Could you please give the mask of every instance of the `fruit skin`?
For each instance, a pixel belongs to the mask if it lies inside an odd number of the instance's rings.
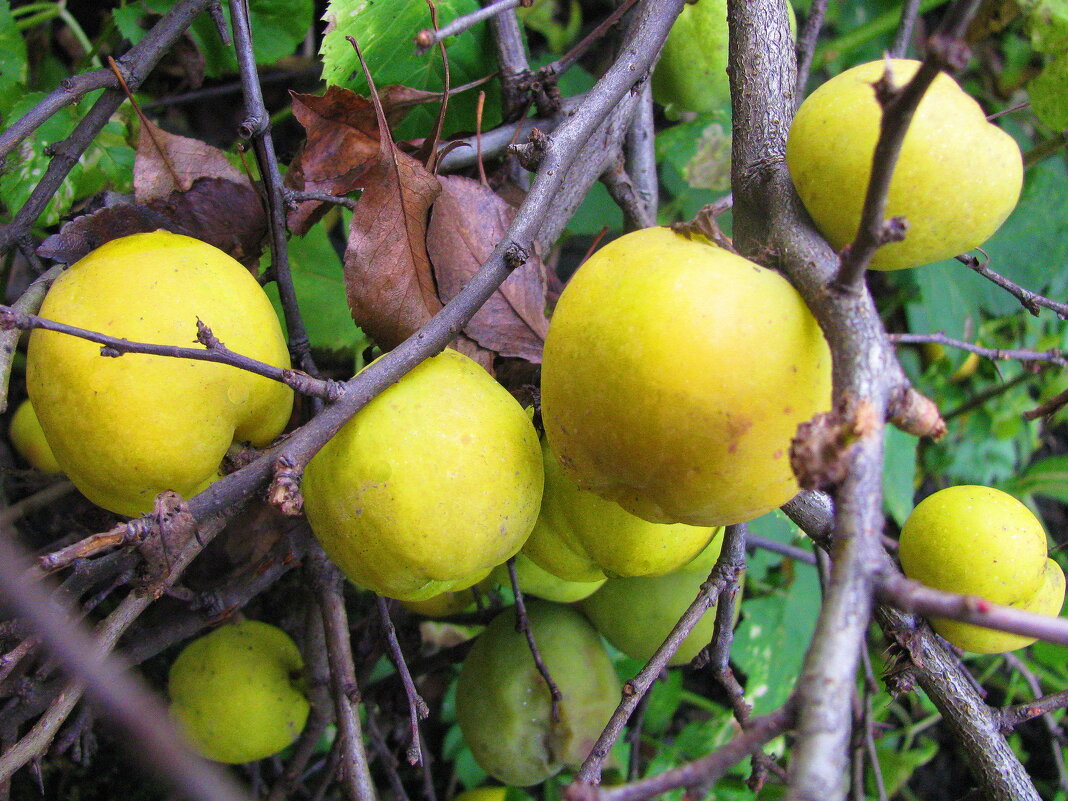
[[[686,5],[671,28],[652,77],[653,98],[670,111],[685,111],[703,113],[730,106],[729,82],[726,70],[728,57],[728,33],[726,0],[699,0]],[[796,29],[796,20],[792,7],[788,6],[791,32]]]
[[[677,569],[698,554],[714,536],[716,528],[652,523],[630,514],[618,504],[581,489],[563,470],[544,440],[542,446],[545,475],[545,491],[538,519],[522,551],[539,567],[563,579],[574,582],[592,582],[613,576],[660,575]]]
[[[248,620],[219,628],[189,643],[170,668],[168,684],[172,715],[193,743],[207,758],[224,763],[238,764],[261,759],[281,751],[295,740],[305,725],[310,706],[302,688],[301,674],[303,662],[297,646],[284,631],[265,623]]]
[[[1041,524],[1023,504],[1009,494],[989,487],[966,485],[946,488],[924,499],[911,513],[901,531],[899,557],[906,576],[939,590],[981,597],[991,602],[1046,614],[1059,614],[1064,595],[1064,576],[1057,564],[1047,557],[1046,534]],[[1035,639],[935,617],[930,623],[941,635],[958,647],[979,653],[999,653],[1028,645]]]
[[[25,399],[18,407],[12,417],[9,428],[9,438],[17,452],[33,467],[43,472],[59,474],[63,472],[50,448],[33,407],[29,400]]]
[[[506,801],[508,787],[492,786],[471,789],[463,792],[454,797],[452,801]]]
[[[719,526],[752,519],[788,501],[799,489],[789,463],[790,442],[798,425],[830,407],[831,357],[821,331],[799,295],[782,276],[700,239],[690,240],[665,228],[649,228],[625,235],[600,250],[579,269],[564,290],[549,325],[542,370],[542,412],[549,444],[564,470],[581,487],[616,502],[631,513],[651,522]]]
[[[214,480],[226,451],[235,440],[265,446],[284,429],[292,408],[292,390],[277,382],[227,365],[131,353],[117,358],[102,358],[100,345],[60,333],[34,329],[28,342],[27,381],[30,398],[58,463],[86,498],[107,509],[132,517],[152,510],[156,494],[168,489],[190,498]],[[51,287],[39,312],[42,317],[129,340],[169,345],[194,346],[199,317],[230,350],[286,369],[290,366],[287,348],[275,311],[251,272],[225,253],[199,240],[162,231],[113,239],[71,266]]]
[[[683,569],[663,576],[608,579],[604,586],[582,603],[582,609],[598,631],[614,646],[632,658],[647,661],[662,644],[682,615],[697,596],[722,547],[722,537],[718,536],[700,556],[701,569]],[[670,667],[689,663],[713,638],[717,605],[711,605],[668,662]]]
[[[530,533],[542,499],[543,473],[536,430],[521,405],[476,363],[455,351],[448,350],[422,363],[373,400],[349,421],[308,464],[302,484],[308,521],[326,552],[352,581],[383,596],[414,602],[479,582],[485,572],[516,553]]]
[[[890,187],[885,217],[904,216],[910,225],[905,240],[880,247],[870,265],[881,270],[901,269],[941,260],[977,247],[994,233],[1015,207],[1022,186],[1023,172],[1021,151],[1010,135],[986,121],[982,108],[943,72],[932,83],[916,111],[903,144]],[[884,74],[885,62],[878,60],[849,69],[819,87],[799,108],[788,135],[786,158],[796,189],[818,228],[836,250],[855,239],[870,173],[882,113],[872,85]],[[920,66],[917,60],[891,59],[895,85],[906,83]]]
[[[586,581],[564,579],[540,567],[536,562],[521,551],[515,558],[516,574],[520,589],[526,595],[530,595],[558,603],[572,603],[587,597],[603,585],[605,579]],[[491,576],[495,583],[506,588],[511,588],[511,582],[506,563],[495,568]]]
[[[618,704],[621,686],[603,644],[587,620],[574,609],[532,598],[527,604],[527,611],[537,647],[549,672],[562,694],[559,721],[551,721],[551,700],[547,686],[537,670],[524,635],[515,630],[515,609],[508,608],[495,618],[477,640],[462,666],[457,687],[456,715],[466,741],[479,765],[497,780],[513,786],[528,786],[545,780],[567,766],[580,765]]]

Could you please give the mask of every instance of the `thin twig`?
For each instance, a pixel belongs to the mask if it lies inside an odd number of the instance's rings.
[[[829,0],[813,0],[804,24],[800,32],[797,45],[797,74],[795,85],[796,104],[799,105],[803,101],[819,36],[825,16]]]
[[[795,561],[810,565],[816,565],[816,558],[812,552],[801,548],[776,541],[749,532],[746,539],[747,547],[751,549],[758,548],[770,551],[787,557]]]
[[[1062,320],[1068,320],[1068,304],[1058,302],[1042,296],[1018,285],[989,268],[990,259],[985,252],[979,251],[983,253],[983,260],[970,254],[957,255],[956,259],[973,271],[986,278],[1007,291],[1017,298],[1023,307],[1033,315],[1038,316],[1042,307],[1052,310]]]
[[[347,614],[343,594],[344,579],[340,572],[329,560],[316,543],[310,545],[309,560],[316,594],[322,615],[340,743],[342,783],[347,801],[376,801],[376,792],[370,773],[357,706],[360,698],[350,640]]]
[[[246,117],[239,127],[239,132],[243,138],[251,140],[267,195],[269,228],[272,261],[271,267],[278,289],[288,334],[290,352],[295,365],[311,376],[318,377],[318,372],[311,354],[310,344],[297,300],[290,271],[286,225],[287,208],[284,187],[270,129],[270,118],[264,103],[256,66],[246,0],[230,0],[231,22],[246,108]]]
[[[1012,349],[990,348],[951,338],[940,332],[929,334],[888,334],[890,340],[896,344],[922,344],[935,343],[971,352],[995,361],[1014,360],[1024,362],[1047,362],[1060,366],[1068,365],[1068,354],[1055,348],[1044,352],[1021,349]]]
[[[319,201],[343,206],[351,210],[355,208],[357,201],[351,198],[331,194],[327,192],[311,191],[301,191],[285,188],[284,193],[287,203],[291,205],[306,201]]]
[[[50,286],[66,268],[62,265],[56,265],[36,278],[27,288],[11,307],[19,313],[37,313]],[[8,390],[13,361],[21,331],[17,329],[0,330],[0,413],[6,411],[8,402]]]
[[[907,52],[913,29],[919,13],[921,0],[904,0],[900,19],[893,43],[889,51],[890,58],[903,58]]]
[[[211,328],[198,319],[195,341],[201,342],[204,347],[199,348],[135,342],[80,328],[19,311],[12,307],[0,305],[0,329],[14,329],[23,330],[42,329],[81,338],[101,345],[101,356],[116,358],[128,354],[143,354],[210,362],[227,365],[280,382],[303,394],[331,401],[337,400],[342,391],[342,385],[335,381],[315,378],[299,370],[280,368],[231,351],[212,334]]]
[[[521,6],[530,5],[531,0],[497,0],[476,11],[457,17],[445,26],[439,29],[432,28],[421,30],[414,39],[417,51],[420,55],[426,52],[431,47],[450,37],[461,33],[471,28],[485,20]]]
[[[406,757],[410,765],[417,765],[424,761],[420,745],[420,732],[419,721],[429,716],[429,708],[418,692],[400,646],[390,613],[387,599],[376,595],[376,602],[390,657],[402,681],[409,709],[410,739]]]
[[[527,613],[523,594],[520,588],[515,566],[515,556],[506,561],[512,590],[515,598],[516,620],[516,631],[524,635],[537,670],[545,682],[551,697],[550,718],[554,723],[560,721],[560,703],[562,699],[561,691],[553,679],[542,657],[536,643],[533,630]]]

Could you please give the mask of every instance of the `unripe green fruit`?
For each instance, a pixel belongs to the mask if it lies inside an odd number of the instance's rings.
[[[986,120],[983,109],[944,72],[930,85],[911,121],[890,183],[885,216],[907,218],[908,230],[904,240],[881,246],[870,263],[873,269],[901,269],[952,257],[983,244],[1012,212],[1021,191],[1023,172],[1021,152],[1013,138]],[[882,77],[889,62],[896,86],[911,80],[920,65],[918,61],[895,59],[864,64],[839,74],[814,91],[799,108],[789,133],[785,157],[797,191],[820,231],[837,251],[855,239],[868,185],[882,114],[873,85]]]
[[[726,0],[697,0],[686,5],[672,27],[652,77],[653,98],[670,111],[709,112],[730,105],[729,82],[726,70],[728,58],[728,33]],[[787,4],[791,33],[796,29],[796,20],[792,7]]]
[[[589,581],[575,581],[564,579],[542,568],[533,560],[521,552],[515,556],[516,575],[520,589],[526,595],[532,595],[550,601],[561,603],[572,603],[587,597],[603,585],[605,578]],[[495,583],[505,588],[512,586],[506,563],[494,569],[492,576]]]
[[[541,501],[543,474],[537,434],[526,411],[474,361],[451,349],[421,363],[365,406],[322,449],[308,464],[303,481],[305,509],[312,528],[327,554],[356,583],[387,597],[415,601],[470,586],[519,550],[533,526]]]
[[[1047,557],[1046,534],[1041,524],[1025,506],[1007,493],[989,487],[964,485],[938,491],[918,504],[906,521],[901,531],[899,557],[906,576],[933,588],[949,592],[977,596],[996,603],[1044,614],[1058,615],[1064,598],[1065,578],[1058,565]],[[979,653],[1000,653],[1028,645],[1035,639],[935,617],[930,622],[937,632],[959,648]]]
[[[170,668],[168,686],[172,715],[195,746],[210,760],[235,764],[249,762],[271,756],[291,744],[303,729],[309,712],[309,703],[304,694],[302,676],[303,661],[295,644],[284,631],[263,622],[248,620],[219,628],[189,643]]]
[[[781,275],[698,238],[689,239],[666,228],[648,228],[618,238],[585,261],[565,288],[550,322],[542,369],[542,410],[548,442],[564,470],[580,487],[616,502],[631,513],[651,522],[712,526],[743,522],[784,504],[799,490],[789,462],[790,444],[799,424],[830,408],[831,362],[826,340],[801,297]]]
[[[697,596],[722,547],[722,537],[717,537],[705,550],[700,558],[702,565],[709,564],[709,569],[685,569],[662,576],[608,579],[603,587],[581,603],[583,610],[600,633],[614,646],[632,658],[647,661],[663,643],[680,618]],[[670,667],[689,663],[713,638],[717,605],[711,605],[668,662]]]
[[[674,524],[652,523],[635,516],[614,502],[582,489],[566,474],[549,448],[547,441],[543,441],[542,446],[546,483],[539,517],[522,551],[542,569],[571,582],[594,582],[612,576],[660,575],[675,570],[696,556],[709,542],[716,532],[716,528]]]
[[[480,634],[462,667],[457,687],[456,716],[466,741],[479,765],[495,778],[509,785],[526,786],[541,782],[568,766],[580,766],[619,702],[620,685],[600,637],[581,614],[568,607],[532,599],[527,604],[527,612],[539,653],[562,695],[559,721],[551,720],[551,695],[533,660],[525,636],[516,631],[515,609],[506,609]]]

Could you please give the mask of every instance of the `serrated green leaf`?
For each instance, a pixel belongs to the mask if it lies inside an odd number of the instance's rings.
[[[1028,85],[1028,92],[1031,99],[1032,109],[1044,124],[1058,131],[1068,128],[1068,50],[1059,54],[1047,62],[1042,70]]]
[[[9,115],[11,108],[22,92],[19,87],[26,81],[27,71],[27,52],[25,42],[15,23],[8,0],[3,0],[0,4],[0,115],[5,126],[13,120]]]
[[[441,92],[444,86],[444,72],[439,50],[434,47],[421,56],[414,51],[414,39],[419,31],[432,26],[428,8],[423,2],[383,2],[379,0],[331,0],[324,15],[328,28],[320,50],[323,60],[323,77],[328,85],[341,85],[363,95],[368,94],[367,82],[354,49],[345,36],[352,36],[357,41],[376,86],[398,84],[426,91]],[[454,88],[484,77],[497,69],[486,23],[479,24],[445,41],[450,71],[450,85]],[[450,97],[446,122],[446,134],[462,129],[475,130],[477,91],[472,90]],[[431,103],[415,108],[394,132],[396,139],[409,139],[429,135],[439,113],[437,104]],[[438,26],[443,26],[457,16],[479,10],[477,0],[437,0]],[[488,96],[482,126],[485,130],[500,122],[498,103]],[[496,81],[484,86],[488,94],[498,90]]]
[[[330,241],[324,226],[318,223],[303,237],[294,237],[289,244],[289,255],[292,278],[311,346],[316,349],[335,351],[361,349],[370,343],[367,337],[354,323],[346,299],[342,261]],[[281,308],[276,285],[271,284],[266,289],[281,318]]]

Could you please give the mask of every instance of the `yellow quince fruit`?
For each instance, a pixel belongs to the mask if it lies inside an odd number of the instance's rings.
[[[563,470],[546,443],[542,445],[545,474],[545,491],[539,517],[522,551],[540,568],[568,581],[589,583],[615,576],[659,575],[673,571],[691,560],[710,542],[717,530],[713,527],[652,523],[635,516],[614,502],[582,489]]]
[[[357,413],[308,464],[303,481],[305,508],[310,524],[324,549],[353,582],[385,596],[413,602],[473,585],[490,569],[516,553],[531,531],[541,502],[543,474],[537,434],[525,409],[476,362],[451,349],[422,363]]]
[[[264,447],[283,430],[291,413],[292,391],[283,384],[228,365],[135,353],[107,359],[98,344],[57,332],[34,330],[30,336],[27,363],[27,389],[51,449],[62,469],[85,496],[106,509],[132,517],[152,510],[156,494],[169,489],[184,497],[195,495],[216,478],[223,456],[235,440]],[[72,265],[49,289],[40,312],[41,317],[120,338],[154,344],[196,347],[197,321],[203,321],[231,351],[283,368],[289,368],[289,355],[277,315],[255,277],[245,267],[217,248],[190,237],[159,231],[113,239]]]
[[[26,398],[20,404],[13,415],[9,427],[9,438],[16,451],[33,467],[46,473],[63,473],[46,439],[40,423],[30,401]]]

